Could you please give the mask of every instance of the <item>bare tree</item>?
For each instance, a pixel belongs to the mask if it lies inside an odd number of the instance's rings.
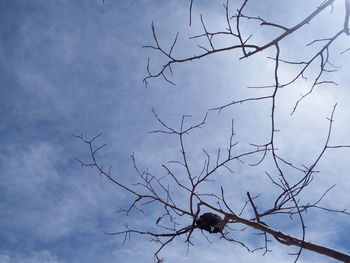
[[[193,172],[191,159],[187,156],[192,147],[186,146],[185,139],[190,133],[205,126],[207,115],[199,122],[187,126],[187,115],[183,115],[180,127],[172,127],[153,110],[153,115],[161,127],[153,132],[177,137],[181,154],[180,158],[161,165],[164,170],[163,175],[154,175],[146,170],[139,168],[134,156],[131,157],[139,181],[133,185],[123,184],[117,175],[112,176],[111,170],[105,169],[96,156],[103,147],[95,143],[98,136],[88,140],[81,135],[74,135],[89,147],[91,161],[80,161],[81,165],[96,168],[99,174],[107,178],[114,184],[134,197],[129,207],[120,211],[128,214],[133,210],[144,212],[139,208],[147,209],[147,205],[156,204],[163,209],[155,223],[159,230],[137,229],[126,226],[124,230],[108,234],[113,235],[125,235],[125,240],[133,233],[149,236],[160,245],[155,254],[155,262],[162,262],[161,252],[163,248],[177,238],[184,238],[188,246],[192,245],[192,238],[196,230],[206,230],[210,233],[218,233],[225,241],[237,243],[250,252],[261,250],[265,254],[270,251],[269,245],[272,239],[284,245],[299,247],[294,259],[297,263],[303,250],[309,250],[343,262],[350,262],[350,254],[307,241],[304,214],[310,210],[324,210],[330,213],[350,215],[345,209],[323,207],[320,202],[335,185],[331,186],[312,202],[304,201],[303,196],[313,181],[317,166],[328,151],[335,151],[341,148],[350,148],[346,143],[338,145],[331,144],[332,130],[337,104],[331,109],[328,118],[328,130],[324,131],[325,139],[320,151],[311,164],[296,165],[290,160],[280,155],[276,140],[277,128],[276,107],[281,89],[289,87],[306,76],[311,67],[318,66],[307,92],[297,100],[291,114],[295,112],[301,102],[311,95],[316,87],[322,85],[337,85],[334,81],[326,79],[326,73],[334,72],[338,69],[330,62],[333,44],[339,41],[344,41],[343,37],[349,35],[350,0],[343,0],[344,17],[342,26],[332,36],[316,38],[306,46],[316,46],[305,60],[296,61],[282,58],[284,42],[293,45],[290,36],[305,27],[318,16],[333,8],[334,0],[323,1],[318,7],[293,26],[289,27],[270,21],[259,16],[249,16],[249,6],[254,0],[244,0],[236,9],[227,1],[223,4],[226,26],[222,31],[211,32],[201,15],[200,20],[203,31],[189,39],[193,41],[207,42],[206,46],[198,44],[199,54],[186,57],[178,57],[173,54],[178,42],[178,33],[169,48],[162,45],[158,39],[156,26],[152,23],[153,44],[145,46],[158,52],[166,58],[166,64],[153,68],[149,59],[147,65],[148,74],[143,81],[147,87],[152,79],[162,78],[173,86],[172,74],[174,65],[186,63],[219,53],[229,52],[233,50],[241,50],[240,59],[247,59],[261,52],[274,52],[266,59],[274,61],[273,78],[271,85],[252,87],[267,94],[254,97],[241,98],[213,108],[209,110],[220,112],[235,105],[265,101],[269,103],[271,109],[269,121],[270,132],[264,144],[251,143],[248,150],[240,151],[236,149],[234,121],[231,125],[231,135],[228,139],[227,149],[224,153],[219,149],[215,156],[203,150],[205,156],[200,173]],[[200,187],[214,179],[220,183],[220,179],[215,176],[218,171],[224,170],[228,173],[232,173],[232,165],[239,163],[249,166],[260,167],[265,161],[274,168],[274,174],[266,173],[266,179],[271,181],[279,193],[274,198],[267,209],[259,210],[256,203],[260,196],[247,192],[241,211],[236,211],[225,197],[228,186],[221,185],[218,191],[206,192]],[[283,232],[266,223],[269,218],[283,215],[296,216],[298,220],[291,221],[291,224],[299,224],[302,232],[300,238]],[[253,229],[258,230],[263,237],[262,245],[252,249],[245,240],[232,238],[231,232],[234,225],[242,225],[246,227],[240,230]],[[241,23],[251,23],[256,26],[265,27],[274,32],[278,36],[263,44],[255,44],[251,34],[244,32],[247,27],[243,27]],[[282,80],[281,74],[283,65],[296,67],[296,73],[288,80]],[[205,216],[214,215],[216,222],[203,224],[203,213],[206,210],[212,211]],[[190,27],[193,21],[193,8],[195,3],[191,0],[189,10]],[[177,199],[173,192],[182,192],[187,197],[186,202]],[[250,157],[259,158],[255,163],[247,163]],[[290,180],[287,174],[292,170],[295,180]],[[220,38],[230,39],[222,43],[231,43],[224,46],[220,42]],[[246,210],[252,211],[253,217],[246,216]],[[188,224],[179,224],[180,219]],[[341,54],[345,53],[350,49],[344,49]],[[162,226],[163,221],[168,223]]]

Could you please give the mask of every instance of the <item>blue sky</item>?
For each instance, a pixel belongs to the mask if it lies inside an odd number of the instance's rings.
[[[133,236],[132,240],[123,245],[123,237],[107,236],[103,233],[121,230],[124,222],[138,227],[146,225],[140,216],[126,217],[115,211],[127,205],[131,197],[88,168],[82,169],[74,158],[88,159],[87,148],[72,137],[72,133],[83,133],[87,138],[103,132],[100,142],[109,144],[99,156],[107,166],[112,165],[114,174],[124,182],[133,184],[137,178],[129,156],[134,153],[140,166],[149,168],[155,173],[161,173],[161,164],[170,160],[179,153],[177,142],[174,138],[147,133],[159,127],[151,112],[152,106],[170,125],[179,126],[182,114],[192,114],[194,122],[200,120],[208,109],[241,98],[259,95],[261,91],[244,88],[248,86],[271,84],[273,63],[265,58],[275,50],[269,50],[249,60],[238,61],[238,52],[221,54],[196,62],[175,66],[173,80],[177,83],[174,87],[161,80],[152,80],[148,88],[144,88],[142,80],[146,73],[147,56],[151,58],[153,69],[164,60],[157,53],[141,47],[152,43],[150,24],[154,21],[161,42],[167,45],[180,30],[179,46],[173,51],[181,57],[199,51],[187,38],[200,31],[199,14],[202,13],[212,29],[222,28],[224,24],[222,2],[195,1],[192,28],[188,29],[188,1],[116,1],[82,0],[78,1],[0,0],[0,89],[1,93],[0,102],[0,167],[1,171],[0,192],[0,263],[28,263],[153,262],[154,244],[146,237]],[[344,50],[349,42],[345,39],[336,43],[334,55],[336,64],[343,68],[333,76],[339,86],[322,86],[303,102],[293,116],[289,116],[295,101],[308,87],[306,82],[298,82],[295,89],[282,90],[278,106],[278,122],[281,133],[277,139],[281,153],[297,163],[310,164],[322,147],[327,131],[327,119],[334,103],[338,102],[332,139],[335,144],[350,144],[349,135],[349,53],[339,56],[339,50]],[[262,102],[231,107],[221,113],[209,112],[207,127],[187,138],[194,169],[200,170],[203,158],[202,147],[213,153],[219,148],[227,146],[231,119],[235,120],[237,138],[243,150],[251,142],[262,143],[269,133],[268,119],[269,105]],[[263,257],[259,253],[249,254],[239,246],[218,241],[211,245],[199,234],[195,237],[196,243],[187,256],[183,240],[178,240],[163,252],[169,262],[203,262],[232,261],[233,256],[242,262],[288,262],[293,260],[286,253],[296,251],[274,243],[272,253]],[[322,173],[304,197],[308,200],[333,185],[338,185],[324,201],[324,205],[337,209],[349,208],[349,150],[330,151],[319,167]],[[308,232],[307,237],[311,240],[349,252],[349,217],[310,212],[307,217]],[[240,176],[223,178],[218,184],[232,185],[232,191],[227,193],[236,209],[244,205],[245,191],[260,192],[267,202],[272,198],[273,187],[263,173],[270,167],[248,168],[238,164],[233,168]],[[290,39],[293,44],[283,42],[282,56],[289,57],[307,55],[310,50],[298,49],[314,36],[329,37],[342,25],[342,5],[336,1],[332,15],[329,10],[306,29]],[[298,2],[292,7],[273,1],[266,1],[250,7],[251,14],[257,14],[291,25],[323,1]],[[302,262],[334,262],[329,259],[305,252]],[[273,219],[274,224],[291,233],[300,234],[297,229]],[[263,31],[255,40],[264,44],[274,32]],[[286,67],[282,74],[286,79],[293,73],[293,69]],[[249,243],[256,243],[255,236],[247,236]],[[264,208],[268,204],[261,201],[260,206]],[[157,211],[151,210],[151,218]],[[306,7],[300,11],[300,4]]]

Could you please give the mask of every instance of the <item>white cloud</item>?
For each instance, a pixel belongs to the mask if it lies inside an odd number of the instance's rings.
[[[39,251],[34,251],[30,253],[26,254],[19,254],[8,252],[0,252],[0,263],[52,263],[63,263],[63,261],[61,261],[54,255],[49,251],[47,250],[41,250]]]
[[[5,228],[12,232],[8,236],[11,244],[19,244],[25,236],[33,237],[31,245],[40,247],[88,233],[121,228],[121,221],[142,227],[151,226],[133,218],[116,219],[112,213],[130,197],[98,176],[92,170],[79,168],[77,163],[72,163],[70,159],[86,149],[77,143],[72,147],[66,145],[76,143],[58,140],[77,128],[90,133],[103,131],[112,146],[100,155],[102,160],[114,164],[113,175],[126,182],[135,182],[137,176],[127,158],[133,150],[142,167],[148,167],[157,175],[165,174],[160,165],[180,155],[176,137],[168,140],[163,136],[144,134],[157,125],[149,110],[153,105],[164,120],[179,128],[181,114],[194,114],[194,120],[199,120],[207,109],[235,100],[265,94],[267,90],[245,89],[249,85],[271,84],[273,61],[266,62],[265,56],[275,51],[268,52],[247,60],[237,61],[235,52],[216,56],[174,67],[174,79],[178,86],[170,90],[155,79],[149,89],[140,91],[142,84],[138,78],[144,73],[145,57],[150,54],[154,66],[162,59],[136,47],[152,42],[151,32],[144,32],[153,17],[161,43],[167,43],[177,30],[187,28],[188,6],[174,1],[157,7],[149,5],[150,1],[142,1],[137,4],[112,3],[106,0],[106,6],[84,2],[82,6],[66,7],[39,3],[52,11],[47,23],[37,23],[35,12],[20,25],[19,47],[24,52],[16,52],[14,77],[21,89],[14,89],[16,100],[9,108],[20,117],[21,129],[16,129],[16,140],[4,142],[9,145],[1,156],[5,175],[1,185],[9,197],[3,206],[7,216],[1,219]],[[318,89],[302,103],[292,118],[289,114],[300,92],[306,92],[309,83],[299,82],[295,86],[280,90],[277,107],[279,132],[277,139],[279,151],[297,164],[310,164],[322,146],[328,123],[326,119],[334,102],[339,101],[334,130],[334,143],[348,143],[348,92],[342,88]],[[192,169],[197,174],[203,165],[203,147],[211,154],[216,154],[219,145],[223,150],[227,145],[230,131],[231,119],[235,119],[236,140],[241,142],[236,151],[248,148],[248,143],[266,143],[269,137],[269,103],[260,102],[234,106],[219,114],[209,113],[207,126],[185,138]],[[208,184],[201,189],[206,192],[218,191],[220,184],[225,186],[226,197],[235,209],[239,210],[246,201],[245,192],[262,193],[258,208],[266,208],[276,192],[263,172],[272,168],[266,163],[257,168],[249,168],[235,162],[231,167],[236,173],[230,177],[224,172],[215,175],[216,184]],[[197,244],[186,258],[186,245],[177,241],[164,254],[170,262],[195,261],[211,262],[239,260],[243,262],[291,262],[283,246],[273,247],[274,253],[262,257],[257,253],[251,255],[239,246],[220,242],[211,245],[202,241],[199,235]],[[320,193],[334,182],[339,184],[339,190],[325,199],[325,205],[348,207],[347,150],[327,155],[319,168],[326,172],[315,177],[315,184],[306,195],[308,199]],[[124,260],[131,262],[152,259],[153,246],[149,241],[135,236],[135,243],[115,250],[113,259],[103,254],[107,261]],[[26,262],[41,262],[48,263],[69,262],[70,255],[54,255],[53,251],[31,248],[33,252],[23,255],[13,251],[0,254],[1,263]],[[192,29],[180,34],[180,40],[202,31],[198,18],[202,11],[210,29],[219,28],[224,24],[222,5],[215,10],[195,2]],[[319,219],[312,213],[306,219],[310,239],[333,243],[341,222],[325,231],[323,227],[334,216],[328,214]],[[275,13],[271,13],[271,6],[276,7],[275,0],[257,4],[254,10],[285,20],[286,5],[282,4]],[[74,245],[77,249],[86,246],[90,253],[98,250],[96,240],[100,240],[97,235]],[[180,44],[173,52],[180,55],[189,54],[195,49]],[[295,12],[305,2],[299,1],[290,12],[294,21],[303,14]],[[286,231],[299,234],[301,230],[292,223],[283,225]],[[35,141],[29,140],[27,122],[33,126]],[[296,47],[289,46],[283,54],[294,55]],[[181,194],[176,192],[179,204],[188,204]],[[283,76],[288,78],[295,70],[284,69]],[[265,41],[269,34],[256,36],[257,41]],[[153,216],[160,211],[152,207],[149,214]],[[343,77],[340,84],[345,86],[348,81],[347,77]],[[16,143],[20,136],[27,143],[23,144]],[[177,169],[181,176],[186,177],[184,171]],[[225,44],[227,40],[215,44]],[[42,125],[43,119],[49,123]]]

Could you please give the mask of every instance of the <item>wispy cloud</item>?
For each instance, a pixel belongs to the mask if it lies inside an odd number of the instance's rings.
[[[266,62],[266,53],[253,60],[236,61],[236,52],[216,56],[174,67],[175,89],[160,81],[153,81],[150,89],[144,89],[142,82],[148,55],[154,67],[163,60],[152,51],[140,47],[152,43],[149,25],[154,20],[160,41],[166,45],[181,29],[180,40],[185,42],[173,51],[180,56],[199,52],[196,46],[189,47],[187,37],[201,31],[200,21],[194,21],[191,29],[187,29],[188,3],[153,1],[124,2],[83,0],[76,2],[60,1],[0,2],[1,71],[0,136],[1,153],[0,158],[1,177],[0,186],[1,209],[0,226],[0,263],[34,262],[53,263],[84,262],[130,262],[151,261],[156,244],[143,237],[134,235],[130,243],[123,245],[123,237],[106,236],[104,232],[123,230],[123,222],[134,226],[154,228],[154,222],[145,222],[138,213],[133,217],[125,217],[114,212],[120,207],[126,207],[131,197],[88,168],[82,169],[73,157],[88,160],[87,149],[70,135],[76,133],[91,136],[104,132],[98,143],[109,143],[99,157],[108,166],[113,166],[113,175],[127,184],[135,183],[137,177],[129,157],[134,152],[139,165],[161,176],[163,172],[161,164],[179,157],[178,139],[146,133],[157,128],[157,123],[150,110],[152,106],[169,125],[179,127],[182,114],[194,115],[185,124],[200,121],[207,109],[247,97],[264,94],[267,90],[246,89],[246,86],[268,85],[272,75],[273,61]],[[281,153],[292,159],[295,163],[308,165],[322,146],[328,125],[327,117],[335,101],[339,102],[334,127],[334,144],[348,143],[348,91],[344,88],[349,79],[346,74],[339,79],[341,88],[318,89],[291,118],[287,118],[299,93],[307,91],[305,81],[290,89],[281,91],[279,108],[281,129],[277,139]],[[240,141],[236,151],[250,147],[248,143],[264,143],[270,127],[264,124],[271,109],[267,103],[236,105],[221,112],[210,112],[204,129],[191,133],[185,140],[194,171],[200,172],[203,162],[203,148],[214,155],[219,147],[226,149],[231,128],[231,119],[235,120],[236,141]],[[209,244],[198,230],[195,245],[186,257],[186,245],[179,239],[164,254],[169,262],[211,262],[236,260],[243,262],[286,262],[288,248],[274,247],[271,255],[263,257],[258,253],[249,254],[238,245],[228,244],[214,238],[214,244]],[[265,164],[258,168],[248,168],[238,163],[231,166],[235,173],[229,176],[223,171],[219,174],[220,180],[201,189],[207,192],[219,191],[219,184],[227,185],[227,197],[233,208],[240,209],[246,200],[242,197],[247,190],[260,194],[268,203],[276,192],[264,174],[270,167]],[[329,153],[319,169],[325,172],[316,176],[317,186],[311,188],[307,198],[322,192],[334,183],[338,184],[336,194],[330,193],[323,203],[338,208],[349,208],[346,152]],[[337,245],[347,238],[335,235],[348,227],[342,218],[335,222],[326,212],[322,218],[310,213],[307,219],[310,239]],[[199,2],[192,12],[197,18],[202,11],[210,29],[219,28],[224,24],[222,5],[213,8],[205,2],[201,8]],[[268,1],[251,8],[275,19],[286,19],[279,13],[271,13],[271,5],[275,6],[274,1]],[[317,256],[306,254],[304,262],[323,262]],[[157,218],[158,207],[152,207],[149,212],[151,218]],[[285,229],[300,235],[300,230],[284,224]],[[185,194],[178,192],[177,197],[186,206]],[[330,220],[335,224],[324,231],[323,225]],[[290,11],[297,18],[298,3]],[[264,42],[269,35],[260,35],[256,40]],[[288,78],[293,70],[285,69],[283,77]],[[262,209],[269,204],[262,202],[258,204]],[[254,237],[249,236],[248,243],[254,243]],[[294,55],[294,47],[286,47]],[[285,6],[281,5],[279,10],[285,12]],[[347,59],[339,62],[347,66]],[[295,135],[302,131],[303,137]]]

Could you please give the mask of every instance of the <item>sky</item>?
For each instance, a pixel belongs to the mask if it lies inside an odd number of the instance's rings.
[[[126,223],[137,228],[154,229],[154,219],[160,214],[156,208],[149,208],[149,218],[134,212],[130,217],[116,211],[129,205],[132,197],[99,175],[95,170],[81,167],[75,159],[89,160],[88,148],[71,134],[82,134],[88,139],[102,132],[97,144],[108,144],[99,155],[99,159],[106,167],[111,166],[113,176],[130,185],[138,180],[130,158],[133,153],[139,166],[161,175],[161,165],[179,156],[179,143],[174,137],[148,132],[161,128],[152,114],[152,107],[171,127],[179,127],[182,115],[190,115],[185,124],[190,126],[202,119],[209,109],[239,99],[262,95],[265,91],[246,87],[272,84],[274,63],[266,57],[274,55],[274,48],[248,59],[238,60],[241,54],[237,51],[219,54],[198,61],[173,66],[173,86],[161,79],[152,79],[146,89],[142,79],[146,76],[147,57],[151,62],[151,70],[155,72],[165,60],[160,54],[141,46],[153,44],[151,22],[155,24],[159,41],[169,48],[177,32],[181,32],[173,54],[182,57],[202,52],[189,37],[202,32],[199,18],[202,13],[209,30],[224,30],[225,22],[222,1],[194,1],[192,28],[188,27],[190,1],[127,0],[55,0],[2,0],[0,4],[0,118],[0,175],[0,263],[28,263],[153,262],[153,254],[157,247],[148,237],[135,235],[123,245],[123,236],[108,236],[104,233],[120,231]],[[331,140],[333,145],[350,145],[349,132],[349,52],[340,55],[350,44],[347,38],[343,37],[335,43],[330,52],[334,65],[341,67],[338,72],[326,75],[339,85],[322,85],[300,104],[296,112],[290,116],[296,100],[307,91],[319,64],[313,65],[307,75],[310,81],[301,80],[291,87],[281,90],[277,105],[277,127],[280,131],[276,139],[280,154],[299,165],[310,165],[323,147],[329,124],[328,120],[334,104],[338,102]],[[249,149],[249,143],[264,143],[269,135],[269,103],[259,102],[238,105],[225,109],[221,113],[209,111],[206,126],[185,138],[193,171],[200,172],[204,158],[202,148],[213,154],[219,147],[226,148],[229,139],[232,118],[235,124],[235,140],[240,142],[238,150]],[[168,262],[293,262],[293,257],[287,254],[297,249],[285,247],[275,242],[271,244],[272,252],[264,256],[260,252],[248,253],[241,247],[210,236],[210,244],[200,232],[195,235],[195,244],[188,253],[183,239],[175,240],[162,254]],[[305,200],[314,200],[333,184],[337,185],[323,200],[323,205],[335,209],[349,209],[349,148],[328,151],[317,168],[320,172],[304,196]],[[221,173],[213,184],[204,185],[203,191],[217,191],[220,185],[227,185],[227,197],[233,207],[238,210],[244,205],[246,191],[261,195],[258,207],[267,208],[277,191],[264,174],[271,169],[268,162],[255,168],[237,163],[233,164],[234,176]],[[330,37],[341,28],[343,21],[343,1],[337,0],[333,12],[329,9],[304,29],[281,44],[281,58],[308,58],[317,45],[308,48],[304,45],[316,38]],[[349,216],[310,210],[306,217],[307,239],[350,253]],[[293,1],[294,5],[289,5],[282,1],[252,1],[248,8],[251,15],[259,15],[290,27],[314,10],[323,1]],[[276,36],[276,31],[263,29],[255,24],[247,23],[242,25],[244,32],[255,32],[252,41],[261,44]],[[270,219],[271,226],[300,237],[300,227],[286,217]],[[305,250],[302,254],[302,262],[336,262]],[[281,70],[281,77],[286,80],[297,71],[296,67],[284,66]],[[253,230],[242,237],[252,246],[259,241]],[[174,193],[180,202],[187,202],[180,193]],[[225,45],[228,39],[217,41],[217,45]]]

